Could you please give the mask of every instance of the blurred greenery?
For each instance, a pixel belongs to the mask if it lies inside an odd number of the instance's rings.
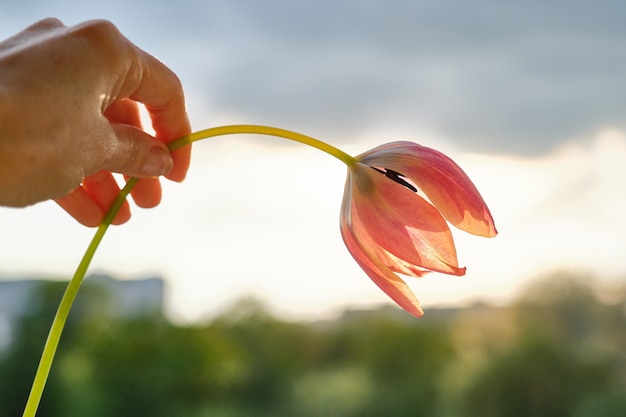
[[[159,312],[126,318],[107,314],[110,297],[96,286],[84,286],[69,319],[40,408],[39,416],[153,416],[226,417],[249,416],[482,416],[550,416],[597,417],[626,415],[626,297],[624,285],[600,286],[590,276],[559,273],[536,282],[513,305],[497,307],[481,304],[459,309],[428,309],[424,318],[418,320],[392,307],[369,311],[347,311],[336,321],[308,323],[283,321],[270,315],[260,302],[245,299],[209,323],[187,327],[171,324]],[[0,416],[20,416],[45,338],[65,284],[43,281],[28,315],[22,318],[11,342],[0,354]]]

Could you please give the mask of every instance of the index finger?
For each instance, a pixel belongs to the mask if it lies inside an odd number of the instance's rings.
[[[118,98],[127,97],[144,105],[149,113],[156,138],[166,143],[190,133],[191,129],[186,111],[184,94],[181,82],[174,72],[150,54],[133,45],[135,56],[127,71],[126,77],[118,94]],[[189,145],[172,152],[174,163],[173,169],[165,176],[173,181],[182,181],[185,177],[190,162],[191,146]]]

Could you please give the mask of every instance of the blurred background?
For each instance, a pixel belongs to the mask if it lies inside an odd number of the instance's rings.
[[[63,336],[38,416],[168,416],[272,416],[331,416],[335,417],[394,416],[618,417],[626,415],[626,321],[625,316],[626,296],[611,294],[611,303],[601,301],[589,275],[556,274],[537,280],[507,306],[480,304],[462,308],[430,308],[422,319],[416,319],[392,306],[347,310],[334,320],[295,321],[273,316],[261,302],[251,298],[239,300],[210,321],[184,326],[171,323],[159,308],[161,281],[155,278],[133,281],[118,281],[104,275],[92,276],[83,286]],[[31,289],[26,310],[15,311],[11,341],[0,348],[0,416],[20,416],[51,320],[65,286],[63,282],[27,281]],[[16,290],[6,282],[0,288],[4,295]]]
[[[346,167],[318,151],[269,137],[226,137],[196,144],[188,179],[182,184],[164,183],[164,203],[152,210],[135,209],[130,223],[110,229],[92,264],[95,276],[81,293],[45,395],[46,415],[323,415],[421,415],[494,415],[609,416],[626,414],[625,332],[626,164],[626,26],[622,23],[626,7],[620,0],[504,3],[493,1],[292,1],[276,0],[88,2],[29,0],[0,3],[0,38],[6,38],[39,19],[54,16],[69,25],[96,17],[112,20],[128,38],[172,68],[184,82],[193,130],[231,123],[258,123],[290,129],[322,139],[354,155],[391,140],[411,140],[446,152],[468,172],[492,210],[500,235],[492,240],[455,233],[460,262],[469,269],[463,278],[434,275],[409,282],[426,309],[425,319],[413,319],[398,311],[352,260],[339,236],[338,221]],[[19,210],[0,207],[0,408],[0,415],[19,415],[61,291],[93,235],[50,202]]]

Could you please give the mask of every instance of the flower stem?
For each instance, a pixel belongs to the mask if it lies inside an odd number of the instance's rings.
[[[35,417],[59,342],[72,305],[96,251],[106,232],[130,192],[137,182],[138,178],[130,178],[112,203],[85,252],[77,268],[66,289],[52,323],[42,354],[25,408],[22,417]],[[257,125],[232,125],[212,128],[192,133],[179,138],[169,143],[167,148],[174,150],[199,140],[219,136],[234,134],[256,134],[276,136],[305,144],[321,150],[337,158],[349,166],[356,160],[349,155],[337,148],[311,137],[283,129]]]
[[[331,145],[311,137],[302,134],[287,130],[278,128],[259,125],[231,125],[211,128],[192,133],[170,142],[168,146],[170,150],[174,150],[183,146],[202,139],[219,136],[237,134],[256,134],[274,136],[302,143],[318,149],[327,153],[342,161],[349,166],[355,161],[354,157]]]
[[[58,344],[65,324],[71,308],[90,263],[105,233],[131,190],[137,182],[137,178],[130,178],[124,187],[116,197],[91,241],[64,293],[47,338],[31,390],[22,417],[34,417],[36,413],[51,367]]]

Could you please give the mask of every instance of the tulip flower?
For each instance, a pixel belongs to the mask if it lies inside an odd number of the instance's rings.
[[[409,287],[396,273],[419,277],[430,271],[462,276],[466,268],[459,268],[453,238],[445,219],[460,229],[476,235],[491,237],[497,234],[490,212],[476,188],[459,166],[440,152],[411,142],[396,142],[383,145],[358,156],[349,166],[341,213],[341,234],[348,249],[357,262],[366,273],[391,299],[408,312],[418,317],[424,315],[419,302]]]
[[[397,273],[419,277],[430,271],[462,276],[466,269],[458,267],[456,252],[451,233],[446,221],[467,232],[482,236],[495,236],[496,232],[490,213],[479,193],[464,172],[451,160],[437,151],[409,142],[390,143],[353,157],[334,147],[311,137],[282,129],[252,125],[232,125],[198,131],[170,142],[168,148],[174,150],[202,139],[231,134],[259,134],[276,136],[303,143],[321,150],[344,162],[349,167],[340,220],[341,233],[348,250],[368,276],[393,300],[408,312],[419,317],[423,312],[415,295]],[[62,332],[76,295],[90,263],[106,231],[138,179],[130,178],[105,215],[68,285],[52,324],[22,417],[34,417],[38,407]]]
[[[319,140],[287,130],[263,126],[244,125],[218,127],[197,132],[170,143],[171,149],[205,138],[229,134],[252,133],[276,136],[303,143],[321,150],[344,162],[348,167],[348,176],[345,188],[340,220],[341,235],[349,251],[364,271],[388,296],[409,313],[420,318],[424,314],[419,302],[409,287],[397,274],[419,277],[431,271],[460,276],[465,274],[465,268],[459,268],[452,235],[446,220],[460,229],[479,236],[492,237],[497,233],[490,212],[475,186],[459,166],[441,152],[410,142],[396,142],[383,145],[355,157]]]

